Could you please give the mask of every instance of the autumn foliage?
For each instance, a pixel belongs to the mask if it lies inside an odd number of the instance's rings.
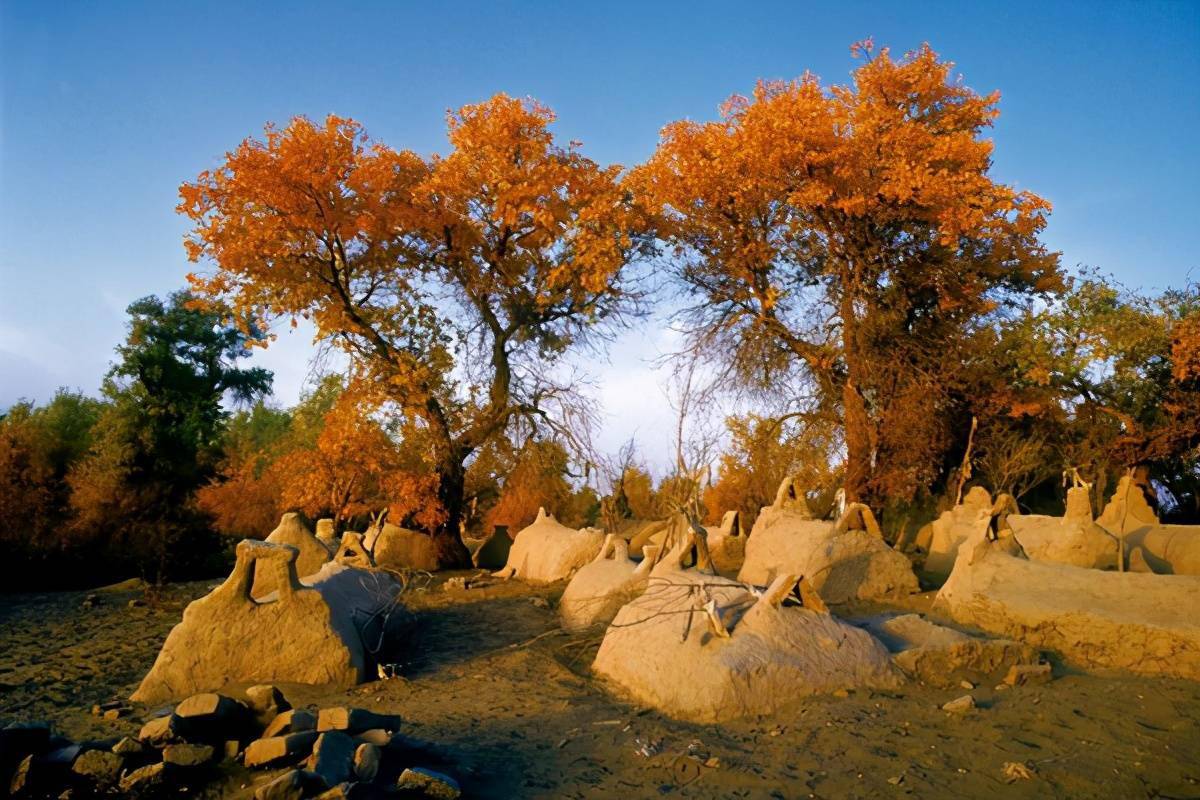
[[[468,555],[460,540],[467,460],[496,437],[561,424],[572,388],[549,381],[551,363],[619,313],[628,299],[622,272],[639,247],[640,217],[618,180],[620,167],[601,167],[575,150],[557,145],[549,129],[554,116],[545,106],[500,95],[484,103],[466,106],[447,117],[451,153],[426,159],[370,141],[355,121],[331,116],[321,125],[299,117],[282,130],[268,127],[263,140],[247,139],[217,168],[182,186],[179,210],[194,223],[186,243],[192,260],[209,259],[215,271],[190,277],[194,289],[209,299],[226,302],[250,327],[280,316],[313,320],[319,338],[340,347],[352,360],[352,391],[377,407],[388,409],[427,431],[437,500],[445,514],[433,532],[444,563],[462,565]]]

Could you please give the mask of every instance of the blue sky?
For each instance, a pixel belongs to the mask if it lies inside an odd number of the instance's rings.
[[[6,0],[0,4],[0,408],[23,396],[44,401],[59,384],[94,391],[123,333],[124,307],[136,297],[178,289],[188,268],[180,242],[186,226],[174,213],[177,188],[266,122],[334,112],[361,120],[373,136],[397,148],[444,151],[444,110],[500,92],[538,97],[559,112],[558,136],[584,141],[584,152],[599,161],[631,165],[650,154],[662,124],[683,117],[710,119],[726,95],[749,90],[757,78],[794,77],[810,69],[829,82],[844,82],[853,66],[847,47],[867,35],[899,52],[929,41],[979,92],[1002,91],[994,173],[1001,179],[1038,192],[1056,204],[1046,241],[1064,254],[1064,263],[1098,266],[1132,287],[1157,288],[1200,277],[1195,245],[1200,177],[1200,2],[1078,3],[535,3],[357,3],[348,11],[332,3],[53,3]],[[645,362],[668,344],[657,324],[618,341],[609,363],[594,367],[607,417],[601,443],[614,445],[634,433],[653,451],[670,412],[658,388],[663,379]],[[307,372],[307,339],[287,334],[262,360],[276,371],[279,400],[292,403]]]

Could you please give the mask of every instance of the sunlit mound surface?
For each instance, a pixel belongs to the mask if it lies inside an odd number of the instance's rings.
[[[246,540],[237,545],[237,561],[230,576],[215,590],[188,605],[179,624],[172,629],[155,662],[131,699],[150,704],[221,688],[234,683],[288,683],[347,686],[362,682],[375,674],[377,660],[400,635],[406,616],[398,600],[400,584],[385,571],[361,569],[332,561],[301,583],[295,566],[300,552],[292,546]],[[249,591],[256,571],[271,570],[279,591],[255,600]]]
[[[550,583],[568,578],[577,570],[595,558],[604,543],[605,533],[592,527],[578,530],[564,526],[541,507],[535,521],[516,535],[511,547],[506,566],[496,574],[500,577],[516,578],[535,583]]]
[[[1200,679],[1200,616],[1196,615],[1195,602],[1200,595],[1200,577],[1107,571],[1029,560],[1012,534],[984,532],[960,544],[952,573],[937,595],[935,607],[961,624],[1058,653],[1069,662],[1087,669],[1118,669],[1136,673]]]
[[[784,603],[797,585],[797,575],[781,575],[760,595],[739,582],[680,566],[688,551],[686,544],[667,554],[651,573],[645,592],[622,608],[608,628],[593,665],[594,672],[612,683],[617,691],[673,717],[701,722],[712,722],[777,712],[804,697],[862,686],[895,687],[903,680],[884,645],[865,631],[834,618],[820,605],[810,608]]]

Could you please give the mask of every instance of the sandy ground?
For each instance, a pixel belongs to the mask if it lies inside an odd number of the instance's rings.
[[[562,586],[534,589],[514,582],[480,589],[442,591],[440,582],[410,596],[421,628],[401,677],[342,691],[286,687],[294,705],[354,704],[403,716],[406,734],[436,744],[432,757],[461,779],[468,796],[486,798],[547,797],[805,797],[1200,798],[1200,685],[1183,681],[1091,676],[1058,667],[1052,684],[996,692],[998,676],[962,675],[980,686],[974,691],[980,709],[954,717],[938,707],[966,691],[911,685],[895,693],[857,692],[848,697],[807,700],[775,718],[706,726],[679,723],[623,703],[588,674],[600,634],[568,636],[558,628],[553,608]],[[150,708],[113,722],[90,715],[92,704],[131,693],[188,600],[205,592],[211,583],[173,585],[155,605],[130,608],[126,603],[138,593],[103,593],[97,607],[83,609],[84,593],[0,596],[0,720],[50,719],[68,737],[102,739],[135,732]],[[236,769],[201,795],[246,795],[261,778]],[[1006,762],[1024,762],[1033,776],[1008,783],[1002,770]]]

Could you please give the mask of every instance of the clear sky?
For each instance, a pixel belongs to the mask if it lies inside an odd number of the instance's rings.
[[[23,396],[44,401],[59,384],[94,392],[123,334],[124,308],[134,298],[179,288],[189,268],[180,245],[185,223],[173,213],[179,183],[218,163],[222,154],[268,122],[332,112],[357,118],[378,140],[424,153],[445,150],[444,110],[500,92],[534,96],[557,110],[559,138],[583,140],[585,153],[601,162],[631,165],[650,154],[662,124],[678,118],[710,119],[726,95],[749,90],[757,78],[795,77],[808,69],[830,82],[845,82],[853,65],[848,46],[868,36],[901,52],[927,41],[981,92],[1000,90],[1002,116],[995,129],[995,175],[1051,199],[1056,208],[1045,239],[1064,254],[1064,264],[1097,266],[1133,287],[1158,288],[1200,278],[1196,246],[1200,168],[1200,2],[706,3],[429,2],[339,3],[0,2],[0,408]],[[646,362],[665,346],[661,325],[653,324],[617,343],[609,364],[594,365],[608,417],[601,443],[613,446],[635,433],[654,462],[670,424],[658,377]],[[280,402],[294,402],[307,371],[305,335],[286,335],[262,363],[276,370]]]

